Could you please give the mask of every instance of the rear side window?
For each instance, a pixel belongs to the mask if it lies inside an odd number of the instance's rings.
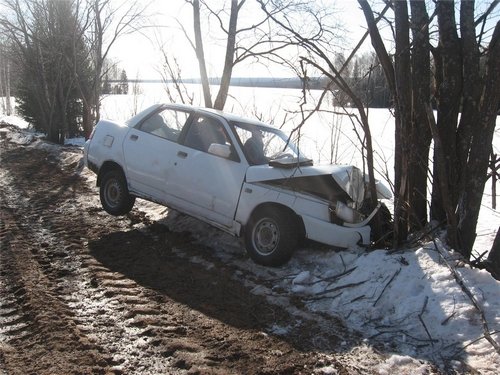
[[[177,142],[180,134],[186,123],[191,113],[188,112],[170,109],[165,109],[154,114],[141,123],[139,127],[139,130],[149,133],[174,142]]]

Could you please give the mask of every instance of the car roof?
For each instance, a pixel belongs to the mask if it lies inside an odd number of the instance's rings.
[[[198,112],[196,113],[214,114],[224,118],[228,121],[235,122],[243,122],[252,124],[273,129],[275,129],[275,127],[255,119],[244,117],[223,111],[210,108],[193,106],[192,105],[171,103],[165,103],[165,106],[170,108],[182,110],[193,111]]]

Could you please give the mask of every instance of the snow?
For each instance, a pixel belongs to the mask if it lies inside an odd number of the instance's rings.
[[[458,254],[448,251],[441,241],[393,253],[386,250],[366,251],[362,249],[351,249],[335,251],[310,244],[298,250],[292,259],[285,267],[270,270],[256,265],[249,260],[241,260],[242,249],[238,247],[238,240],[233,238],[191,218],[176,213],[160,220],[172,230],[183,231],[189,227],[197,242],[212,249],[219,258],[243,270],[234,277],[241,279],[244,274],[251,273],[252,277],[246,279],[253,293],[265,296],[272,302],[283,305],[293,311],[291,299],[301,299],[305,304],[307,311],[318,316],[324,314],[339,318],[351,329],[362,333],[369,343],[388,353],[388,360],[377,369],[380,374],[408,374],[429,373],[429,362],[455,367],[461,371],[469,366],[482,374],[497,374],[500,367],[500,356],[485,338],[480,314],[446,265],[450,263],[473,295],[484,314],[493,339],[500,344],[500,283],[484,270],[472,269],[461,261]],[[287,335],[291,327],[272,326],[269,331],[275,334]],[[188,251],[179,248],[176,253],[191,258]]]
[[[448,249],[440,239],[395,252],[381,249],[370,251],[360,248],[352,248],[339,251],[315,244],[307,243],[295,253],[291,261],[284,267],[273,269],[258,266],[245,257],[239,240],[194,219],[149,202],[138,201],[137,207],[150,217],[178,232],[189,231],[196,242],[225,262],[236,268],[234,277],[246,283],[254,293],[266,296],[270,302],[284,306],[297,316],[297,325],[304,319],[320,319],[325,315],[342,320],[349,329],[361,333],[365,343],[351,350],[366,350],[368,364],[370,350],[383,351],[387,356],[385,362],[376,366],[375,371],[380,374],[425,374],[433,371],[432,364],[445,368],[452,368],[459,373],[476,371],[481,374],[497,374],[500,367],[500,355],[484,337],[487,328],[493,340],[500,345],[500,284],[486,271],[472,268],[463,262],[458,254]],[[491,209],[491,196],[486,192],[479,220],[478,237],[475,246],[477,253],[489,249],[500,223],[500,211]],[[177,255],[187,258],[213,269],[215,263],[190,255],[187,248],[173,248]],[[378,134],[391,130],[387,122],[387,111],[372,110],[370,115],[378,117],[383,125]],[[20,130],[9,135],[12,141],[25,144],[30,134]],[[268,332],[278,335],[288,335],[294,327],[268,326]],[[454,274],[456,274],[473,296],[474,302],[464,291]],[[317,373],[336,374],[335,368],[323,367]],[[500,136],[497,130],[494,141],[496,153],[500,144]],[[291,300],[303,301],[304,308],[298,309]],[[385,150],[378,153],[387,155],[388,142],[380,141]],[[15,123],[19,120],[0,117],[0,121]],[[82,145],[79,140],[70,140],[72,144]],[[86,176],[94,178],[91,173],[81,172]],[[28,126],[18,126],[24,130]]]
[[[0,123],[5,122],[5,123],[13,125],[21,129],[25,129],[29,128],[30,124],[26,121],[20,117],[14,115],[10,115],[10,116],[0,114]]]
[[[68,146],[78,146],[83,147],[83,146],[85,142],[85,138],[83,137],[80,137],[76,138],[69,138],[65,139],[65,143],[64,144]]]
[[[38,138],[43,138],[45,134],[33,131],[31,125],[31,124],[25,120],[17,116],[13,115],[8,116],[0,114],[0,123],[4,123],[12,125],[25,131],[21,132],[12,132],[9,137],[14,142],[20,144],[29,144],[33,142]],[[79,146],[83,147],[85,141],[85,137],[77,137],[73,138],[66,138],[64,144],[68,146]],[[9,132],[8,128],[6,131]]]

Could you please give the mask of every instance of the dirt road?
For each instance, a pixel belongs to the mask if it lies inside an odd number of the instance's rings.
[[[351,353],[337,353],[338,348],[356,339],[338,322],[326,317],[320,321],[300,320],[286,309],[253,293],[233,267],[214,257],[193,241],[189,232],[173,232],[166,226],[152,221],[138,208],[124,218],[111,217],[103,212],[98,202],[97,190],[81,175],[81,149],[65,149],[65,163],[60,156],[44,148],[3,142],[1,146],[0,183],[1,226],[0,233],[0,374],[233,374],[296,374],[327,373],[350,374],[371,372]],[[272,334],[272,326],[293,327],[285,335]],[[188,249],[189,257],[179,255],[178,248]],[[207,267],[194,259],[209,261],[214,267]],[[373,361],[380,361],[372,351]]]

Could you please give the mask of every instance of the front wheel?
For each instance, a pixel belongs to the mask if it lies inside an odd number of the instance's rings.
[[[124,215],[130,212],[135,202],[135,197],[130,195],[128,189],[125,177],[121,171],[117,170],[110,170],[103,175],[100,185],[100,197],[101,203],[105,211],[112,215],[117,216]]]
[[[245,229],[245,246],[248,253],[252,260],[259,264],[266,266],[280,266],[287,262],[291,257],[297,246],[299,238],[295,217],[284,210],[276,207],[267,207],[254,214]]]

